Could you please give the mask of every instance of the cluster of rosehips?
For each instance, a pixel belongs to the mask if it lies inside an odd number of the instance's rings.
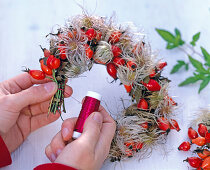
[[[204,124],[200,123],[198,126],[198,133],[192,128],[190,127],[188,130],[188,136],[191,141],[191,143],[188,141],[183,142],[178,148],[178,150],[183,151],[189,151],[191,147],[192,144],[194,144],[198,146],[198,147],[195,151],[194,149],[194,153],[197,153],[198,157],[189,157],[185,160],[183,161],[187,161],[191,167],[196,168],[198,169],[196,170],[210,170],[210,153],[209,146],[206,144],[210,143],[210,134],[207,129],[207,128]],[[197,135],[199,134],[200,136]]]
[[[169,133],[171,129],[175,129],[175,130],[179,131],[181,130],[176,120],[172,119],[170,121],[163,117],[161,117],[157,119],[158,128],[164,132],[161,133]],[[128,141],[130,142],[125,142],[124,144],[126,148],[125,150],[126,154],[129,158],[132,157],[134,152],[139,152],[142,148],[144,144],[145,143],[140,142]],[[140,126],[146,130],[149,129],[150,125],[148,122],[144,122],[139,125]]]
[[[61,64],[61,61],[66,59],[67,58],[65,52],[64,54],[64,49],[62,48],[63,44],[60,44],[60,47],[58,49],[60,52],[59,56],[57,56],[51,55],[50,51],[45,48],[43,48],[41,47],[44,53],[44,58],[39,59],[41,68],[42,71],[38,70],[32,70],[28,69],[24,71],[27,71],[34,79],[41,80],[42,80],[47,76],[45,75],[52,76],[53,72],[53,70],[55,70],[59,68]]]

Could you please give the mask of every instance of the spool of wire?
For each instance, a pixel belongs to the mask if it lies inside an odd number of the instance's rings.
[[[98,111],[100,104],[101,99],[101,95],[97,93],[92,91],[88,91],[82,106],[78,119],[76,123],[73,135],[73,138],[76,139],[81,136],[81,135],[83,131],[83,127],[86,120],[90,114],[96,111]]]

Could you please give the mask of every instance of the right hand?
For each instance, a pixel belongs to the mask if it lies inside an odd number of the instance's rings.
[[[52,162],[64,164],[80,170],[96,170],[100,169],[104,161],[107,157],[109,152],[111,143],[115,133],[116,128],[116,124],[115,122],[102,106],[99,107],[99,112],[95,112],[90,115],[86,121],[84,127],[82,135],[78,139],[74,140],[72,138],[73,133],[75,124],[76,124],[77,118],[72,118],[68,119],[63,122],[61,131],[53,138],[51,142],[46,148],[46,155]]]

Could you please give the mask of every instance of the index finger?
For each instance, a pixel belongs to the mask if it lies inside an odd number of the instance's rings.
[[[52,81],[51,80],[46,78],[43,80],[38,80],[34,79],[27,73],[21,73],[23,74],[19,74],[19,75],[12,78],[8,80],[4,81],[3,82],[3,83],[7,89],[11,94],[17,93],[30,87],[34,85],[35,84],[42,84],[48,82]]]

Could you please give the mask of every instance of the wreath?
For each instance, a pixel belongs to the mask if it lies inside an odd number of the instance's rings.
[[[112,17],[108,19],[102,17],[83,14],[71,18],[66,22],[65,26],[61,26],[55,33],[50,33],[46,36],[49,40],[50,45],[49,49],[41,47],[44,53],[44,57],[39,60],[40,62],[42,71],[38,70],[26,70],[34,79],[39,79],[49,78],[58,84],[58,90],[51,100],[49,108],[49,113],[55,114],[58,110],[61,115],[61,107],[65,113],[64,98],[64,90],[66,79],[77,77],[87,70],[91,70],[93,64],[101,64],[106,66],[108,74],[114,79],[113,82],[119,79],[121,83],[125,88],[131,99],[131,105],[123,110],[121,114],[116,117],[117,129],[113,140],[111,146],[109,157],[112,162],[121,160],[132,157],[139,154],[143,155],[150,152],[155,145],[164,142],[170,130],[175,129],[179,131],[179,126],[176,120],[172,119],[172,114],[177,103],[168,95],[169,80],[161,75],[162,70],[167,64],[166,62],[156,61],[155,56],[151,51],[150,44],[145,41],[145,35],[141,33],[133,31],[130,26],[120,26],[115,24]]]

